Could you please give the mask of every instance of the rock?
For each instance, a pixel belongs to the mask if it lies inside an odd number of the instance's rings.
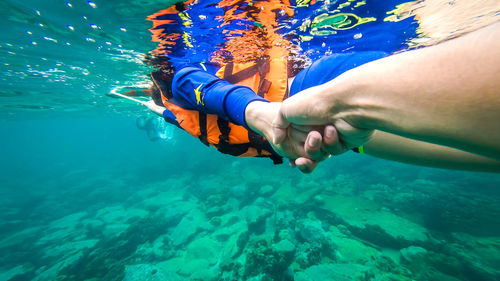
[[[214,216],[218,216],[231,212],[233,206],[228,202],[228,198],[223,196],[219,194],[215,195],[213,195],[209,196],[207,200],[204,201],[206,207],[205,208],[205,213],[209,218]]]
[[[348,263],[352,263],[365,264],[370,261],[375,259],[380,256],[380,252],[376,249],[367,245],[364,243],[356,239],[351,235],[346,235],[343,230],[333,226],[329,230],[330,238],[336,246],[336,250],[335,255],[339,262]]]
[[[43,231],[39,239],[36,243],[36,245],[42,245],[57,244],[61,241],[69,241],[73,240],[78,237],[84,236],[86,233],[86,229],[77,227],[81,224],[82,219],[89,214],[86,212],[79,212],[77,213],[71,214],[54,221],[49,224],[45,231]]]
[[[282,206],[286,206],[291,204],[295,205],[307,204],[311,202],[312,197],[318,193],[322,188],[322,184],[309,189],[302,189],[298,187],[295,183],[291,183],[291,180],[287,179],[283,179],[282,183],[277,190],[273,193],[271,197],[276,201],[276,203]]]
[[[126,208],[122,205],[113,206],[104,208],[97,211],[96,217],[102,220],[106,224],[115,223],[119,223],[123,224],[128,223],[131,219],[140,218],[144,218],[149,215],[149,212],[145,210],[137,208]]]
[[[278,229],[293,229],[297,221],[293,213],[288,209],[285,210],[277,211],[275,215],[275,219],[276,223]]]
[[[78,212],[64,217],[54,221],[50,223],[48,227],[52,229],[58,229],[65,228],[63,229],[70,228],[74,228],[80,220],[84,217],[88,215],[87,212]]]
[[[46,257],[56,257],[58,258],[70,255],[73,255],[83,251],[86,249],[90,249],[94,247],[100,240],[93,239],[91,240],[87,240],[71,242],[63,243],[54,245],[51,247],[47,247],[45,253]]]
[[[279,229],[277,240],[284,240],[295,241],[295,233],[293,230],[289,229],[281,229],[280,231]]]
[[[239,185],[234,185],[231,190],[233,196],[240,199],[245,197],[247,195],[248,189],[246,185],[244,184],[237,184]]]
[[[126,231],[127,231],[130,226],[130,222],[135,219],[139,219],[147,217],[149,214],[149,212],[145,210],[137,208],[126,208],[121,205],[112,206],[103,208],[97,211],[96,217],[103,221],[105,226],[103,232],[105,236],[112,236],[117,237]]]
[[[151,257],[158,259],[164,259],[174,254],[174,250],[167,246],[166,241],[168,240],[166,235],[161,235],[152,242],[153,243],[148,242],[139,246],[136,251],[137,255],[150,258]]]
[[[177,276],[179,281],[180,280],[186,280],[185,276],[180,276],[179,273],[185,265],[185,261],[182,255],[181,257],[177,257],[173,258],[157,263],[158,269],[159,267],[164,274],[171,276]],[[174,279],[172,280],[176,280],[178,279]]]
[[[179,275],[184,280],[202,280],[207,281],[216,280],[216,279],[220,272],[219,267],[216,265],[219,259],[220,253],[220,244],[212,239],[205,237],[196,240],[190,243],[182,256],[165,261],[158,264],[163,272],[168,272]]]
[[[30,270],[32,269],[26,268],[26,266],[20,265],[19,265],[17,267],[11,268],[7,270],[0,270],[0,280],[10,280],[17,276],[24,274]]]
[[[9,247],[13,246],[17,244],[22,244],[26,243],[27,239],[32,239],[32,237],[38,237],[42,231],[43,228],[39,227],[29,227],[31,228],[26,228],[23,230],[18,231],[15,235],[3,235],[1,236],[6,236],[4,239],[0,240],[0,249]]]
[[[202,260],[197,260],[193,262],[185,259],[185,263],[190,266],[184,268],[182,272],[180,273],[187,272],[188,267],[192,268],[195,271],[192,271],[189,280],[197,280],[210,281],[214,281],[218,280],[217,278],[220,273],[220,271],[218,267],[211,267],[207,268],[206,263]]]
[[[125,266],[125,275],[122,281],[169,281],[173,279],[168,279],[165,275],[157,266],[148,264],[138,264],[136,265],[129,265]]]
[[[178,224],[183,217],[192,210],[197,208],[197,204],[192,201],[176,201],[171,203],[162,209],[158,210],[158,213],[161,213],[164,217],[165,222],[166,220],[167,225],[174,225]]]
[[[401,260],[407,263],[411,263],[417,260],[423,259],[423,257],[427,254],[427,250],[421,247],[415,246],[411,246],[407,248],[405,248],[400,250],[400,256]]]
[[[303,240],[311,243],[322,244],[327,240],[325,231],[323,230],[321,221],[315,220],[306,219],[298,222],[296,232],[298,232],[300,238]]]
[[[322,245],[316,243],[311,245],[308,241],[304,243],[301,243],[297,245],[296,255],[295,262],[300,265],[301,268],[307,268],[313,265],[316,265],[320,263],[322,259]]]
[[[293,261],[296,249],[295,245],[289,241],[287,240],[283,240],[273,245],[272,249],[274,253],[282,259],[286,261],[285,262],[289,264]]]
[[[192,260],[196,260],[200,259],[205,261],[210,266],[214,265],[217,261],[219,256],[220,250],[220,244],[209,238],[205,237],[196,240],[192,242],[187,246],[185,258],[190,261]]]
[[[209,221],[209,223],[215,226],[220,226],[221,224],[221,218],[219,217],[212,217]]]
[[[314,265],[319,263],[323,257],[327,257],[332,260],[336,260],[335,252],[336,246],[323,229],[321,221],[308,219],[304,219],[297,222],[296,229],[295,229],[299,239],[306,242],[298,245],[297,256],[297,262],[304,268]]]
[[[323,196],[322,196],[318,194],[319,195],[315,195],[313,198],[314,203],[320,205],[324,204],[324,200]]]
[[[357,189],[359,189],[360,184],[359,186],[358,180],[360,180],[354,175],[353,175],[341,173],[337,174],[332,183],[333,184],[325,185],[327,186],[326,191],[330,192],[334,192],[338,194],[354,194]]]
[[[324,196],[326,202],[316,213],[318,217],[335,225],[340,224],[344,225],[355,235],[365,240],[378,245],[394,248],[398,247],[401,248],[413,245],[428,245],[430,235],[426,228],[405,218],[399,216],[385,209],[379,204],[359,197],[338,195],[340,196]]]
[[[248,240],[249,236],[247,224],[245,220],[233,214],[228,214],[220,217],[222,227],[217,227],[215,231],[212,233],[211,237],[215,240],[221,243],[221,267],[226,266],[234,262],[234,261],[242,252]]]
[[[197,209],[194,209],[182,218],[182,219],[172,232],[170,236],[172,240],[173,245],[178,246],[188,241],[195,235],[199,228],[206,226],[207,222],[205,217],[203,213]]]
[[[149,209],[160,208],[164,206],[171,206],[172,204],[183,200],[183,196],[185,192],[185,187],[179,188],[172,188],[166,191],[160,192],[156,191],[158,187],[155,186],[153,194],[148,194],[142,202],[145,207]],[[171,185],[176,184],[180,184],[177,182],[172,182]]]
[[[419,279],[417,280],[429,280],[450,281],[454,281],[469,280],[473,280],[475,281],[479,279],[460,279],[443,273],[431,267],[430,267],[426,269],[426,271],[419,274]],[[498,278],[494,278],[496,279],[481,279],[485,281],[490,280],[498,280]]]
[[[326,280],[343,281],[370,280],[369,277],[369,267],[357,264],[322,264],[318,265],[315,265],[308,268],[302,272],[298,272],[295,276],[295,281],[324,281]]]
[[[249,238],[249,233],[246,231],[241,231],[227,236],[222,243],[220,258],[220,263],[221,267],[227,266],[233,263],[234,261],[243,251]]]
[[[57,263],[53,265],[49,268],[42,268],[36,271],[36,277],[32,280],[36,281],[51,280],[56,280],[56,277],[60,271],[68,267],[70,267],[76,265],[83,257],[84,256],[82,252],[77,252],[76,254],[64,257],[65,258],[59,258]]]
[[[245,218],[247,222],[248,226],[248,230],[256,234],[261,234],[265,232],[266,222],[266,218],[272,214],[271,210],[261,206],[252,205],[245,207],[244,212]]]
[[[283,279],[292,260],[290,257],[278,252],[274,248],[268,247],[266,240],[260,240],[249,243],[245,250],[246,258],[244,276],[244,280],[247,280],[252,277],[258,276],[262,276],[261,280],[283,280]]]
[[[263,185],[259,190],[259,195],[263,197],[267,197],[273,194],[276,190],[272,185],[266,184],[268,185]]]
[[[464,233],[453,233],[454,243],[447,244],[444,250],[448,256],[445,260],[450,260],[452,257],[460,262],[459,268],[463,275],[467,276],[467,280],[500,280],[500,271],[498,270],[500,262],[500,244],[498,236],[490,237],[480,237],[474,236]],[[450,275],[453,275],[451,270],[441,270],[442,267],[435,267],[440,269],[441,271]],[[433,259],[435,263],[437,259]]]
[[[117,237],[128,230],[130,226],[130,224],[116,223],[113,223],[109,224],[105,224],[105,227],[103,231],[102,229],[102,234],[107,237]]]
[[[294,253],[296,248],[294,244],[287,240],[283,240],[273,245],[273,249],[275,252],[287,254],[292,254]]]

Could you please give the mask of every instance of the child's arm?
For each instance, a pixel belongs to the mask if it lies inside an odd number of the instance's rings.
[[[145,102],[146,105],[151,111],[160,116],[163,116],[163,114],[166,109],[165,107],[154,104],[156,103],[152,100]]]

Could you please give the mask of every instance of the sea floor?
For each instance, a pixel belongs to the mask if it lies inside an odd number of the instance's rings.
[[[265,178],[257,171],[243,168],[241,176],[232,174],[197,177],[189,172],[140,186],[113,204],[96,203],[83,210],[60,217],[51,213],[53,219],[24,221],[30,224],[0,240],[1,258],[0,280],[294,280],[500,280],[499,199],[456,190],[452,187],[421,179],[406,183],[376,184],[360,187],[360,179],[342,173],[325,180],[304,177],[297,182],[280,178]],[[90,192],[85,199],[97,198],[120,191],[126,184],[123,179],[89,178],[80,185],[108,185]],[[46,196],[37,208],[55,211],[68,209],[64,202]],[[2,208],[3,217],[17,217],[23,208]],[[23,223],[5,220],[1,228]]]
[[[0,280],[166,280],[294,280],[298,281],[327,280],[434,280],[438,281],[471,280],[500,280],[500,196],[498,190],[498,176],[493,174],[456,172],[422,168],[366,159],[361,155],[352,154],[334,159],[319,167],[312,175],[304,175],[286,166],[261,165],[263,159],[239,159],[223,156],[196,143],[194,147],[209,151],[196,163],[178,146],[170,149],[177,151],[178,167],[145,166],[133,173],[125,166],[137,165],[123,153],[118,161],[124,169],[106,170],[96,155],[79,167],[67,169],[75,163],[62,162],[43,160],[61,172],[56,176],[16,177],[15,182],[3,179],[0,200]],[[133,158],[146,163],[148,149],[143,148]],[[137,144],[137,140],[129,136],[114,136],[123,139]],[[163,153],[158,150],[166,145],[156,144],[151,149]],[[81,135],[96,135],[86,130]],[[59,132],[62,125],[56,124]]]

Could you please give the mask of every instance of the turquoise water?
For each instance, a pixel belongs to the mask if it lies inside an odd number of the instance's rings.
[[[0,280],[500,280],[500,175],[432,169],[390,162],[352,153],[345,154],[322,164],[313,174],[304,175],[286,165],[275,166],[268,160],[230,157],[204,146],[185,132],[168,130],[168,140],[151,141],[136,125],[137,118],[153,117],[147,110],[134,104],[105,96],[112,89],[144,85],[152,68],[142,62],[143,56],[156,47],[148,30],[152,24],[145,17],[169,6],[163,1],[86,1],[55,1],[4,1],[0,3],[1,24],[0,129],[2,136],[0,148]],[[393,1],[369,1],[367,5],[341,10],[363,17],[376,17],[376,21],[327,35],[316,35],[310,40],[294,39],[311,60],[328,53],[355,50],[380,49],[392,52],[405,50],[408,40],[416,36],[416,22],[411,18],[395,23],[383,22],[384,15],[398,4]],[[309,31],[297,29],[301,23],[324,12],[321,7],[338,6],[341,2],[319,2],[315,5],[297,8],[296,21],[282,22],[282,33],[306,36]],[[197,60],[205,60],[215,48],[200,43],[188,48],[175,51],[172,56],[188,53]],[[214,17],[221,12],[204,2],[191,7],[191,18]],[[211,31],[193,26],[190,31],[193,42]],[[375,43],[392,34],[387,44]],[[224,44],[224,38],[217,37],[213,44]]]

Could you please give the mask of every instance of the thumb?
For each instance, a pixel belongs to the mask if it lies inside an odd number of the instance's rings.
[[[275,144],[279,144],[283,142],[286,138],[287,133],[287,129],[290,125],[290,123],[286,118],[283,113],[282,108],[280,108],[280,109],[272,124],[273,130],[273,143]]]

